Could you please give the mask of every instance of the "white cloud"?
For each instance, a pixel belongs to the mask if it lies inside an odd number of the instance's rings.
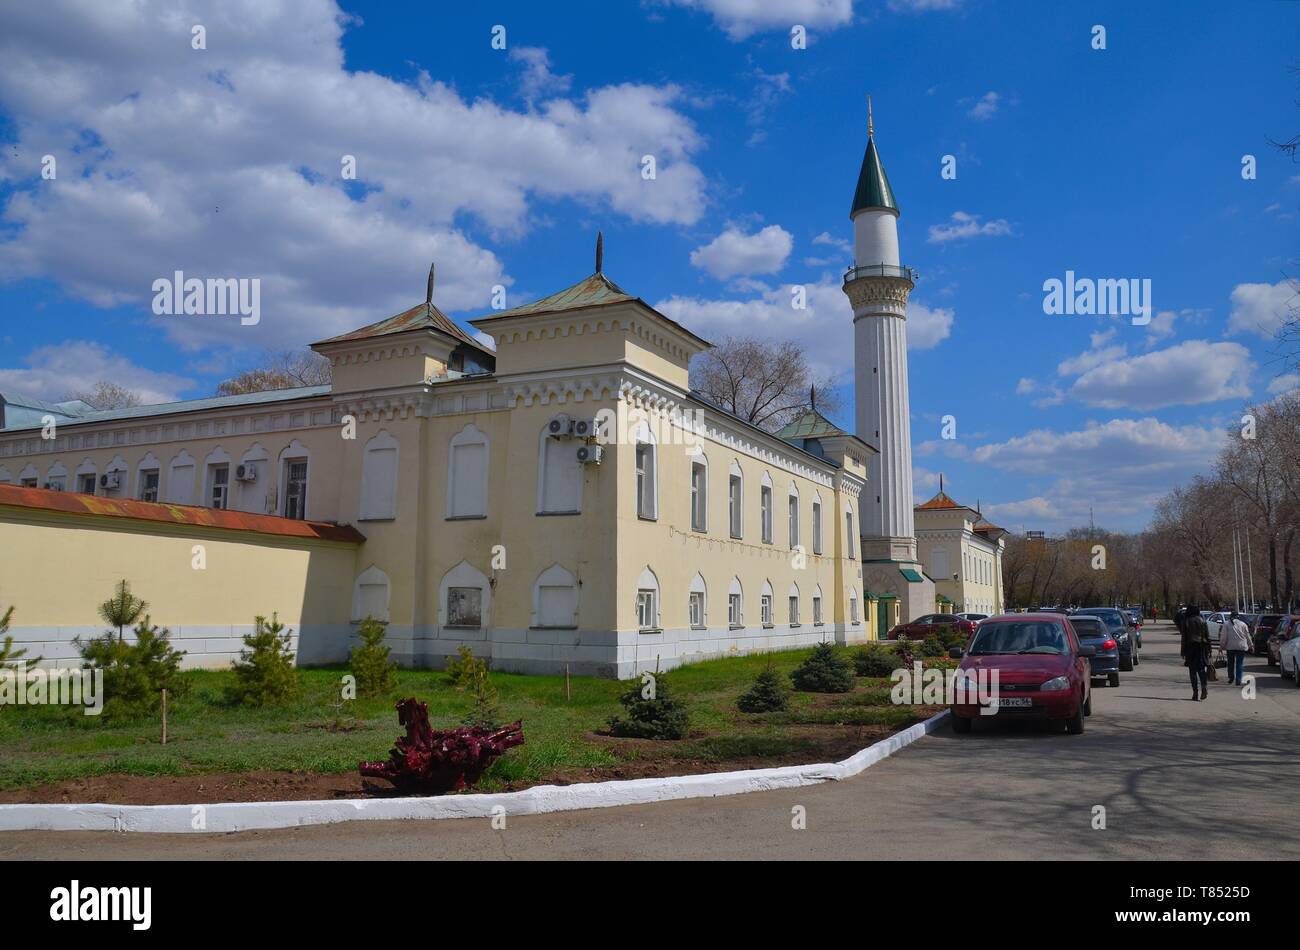
[[[1270,340],[1289,317],[1289,308],[1297,305],[1298,288],[1295,283],[1284,279],[1275,284],[1249,283],[1236,285],[1231,294],[1232,309],[1228,323],[1228,333],[1253,333]]]
[[[787,31],[795,24],[801,24],[809,29],[818,28],[832,29],[850,23],[853,12],[853,0],[666,0],[679,6],[705,11],[710,14],[732,40],[742,40],[760,31],[775,29]]]
[[[951,223],[929,226],[928,243],[942,243],[953,240],[984,236],[1004,236],[1012,234],[1010,224],[1004,219],[997,219],[980,224],[980,217],[956,210],[951,217]]]
[[[1191,425],[1176,427],[1151,417],[1089,424],[1081,430],[1057,432],[1041,428],[1003,442],[980,446],[973,452],[973,462],[1031,478],[1050,478],[1048,484],[1019,499],[983,506],[989,519],[1011,529],[1061,530],[1087,523],[1091,514],[1099,525],[1114,529],[1133,529],[1143,526],[1154,506],[1170,487],[1212,467],[1227,435],[1222,430]]]
[[[956,9],[960,4],[962,0],[889,0],[888,6],[892,10],[898,12],[922,12],[938,10],[947,10]]]
[[[720,339],[727,336],[750,336],[780,340],[795,340],[805,347],[815,371],[819,374],[852,373],[853,335],[852,310],[838,280],[825,278],[816,283],[804,284],[807,307],[801,310],[792,308],[791,284],[783,284],[769,288],[756,297],[744,300],[698,298],[675,295],[654,304],[655,308],[707,339]],[[908,307],[907,333],[909,350],[930,349],[949,336],[954,320],[954,311],[944,308],[932,308],[912,300]]]
[[[66,341],[59,344],[42,346],[32,351],[24,360],[26,366],[22,368],[0,368],[0,391],[7,391],[51,402],[64,401],[72,391],[89,390],[99,381],[113,382],[139,394],[145,403],[171,402],[180,399],[180,394],[194,387],[194,381],[176,374],[153,371],[140,367],[98,343],[79,341]]]
[[[692,251],[690,257],[691,264],[719,279],[725,279],[739,275],[768,274],[778,272],[784,265],[793,247],[793,236],[778,225],[770,225],[752,234],[747,234],[734,227],[729,227],[711,242]]]
[[[853,246],[848,240],[842,237],[833,236],[828,231],[823,231],[814,237],[811,242],[815,245],[825,245],[833,247],[847,254],[853,254]]]
[[[1267,389],[1268,393],[1272,395],[1278,395],[1289,392],[1293,390],[1300,389],[1300,374],[1286,374],[1277,377],[1271,381]]]
[[[1083,371],[1068,391],[1071,397],[1091,406],[1114,409],[1125,408],[1143,411],[1178,405],[1194,405],[1234,398],[1248,398],[1251,394],[1250,380],[1254,365],[1246,348],[1236,343],[1211,343],[1200,339],[1135,357],[1110,359]]]
[[[979,98],[968,111],[968,116],[978,121],[984,121],[991,118],[998,110],[1001,97],[996,91],[989,91]]]
[[[521,81],[521,94],[530,104],[538,99],[567,92],[572,83],[572,75],[557,75],[551,71],[549,53],[545,48],[521,46],[509,48],[510,59],[524,64],[524,71]]]
[[[197,3],[191,16],[177,16],[172,4],[151,0],[115,7],[52,0],[39,9],[11,4],[0,8],[0,107],[12,118],[20,156],[55,154],[58,180],[39,183],[4,150],[0,174],[18,185],[4,209],[0,278],[53,278],[69,293],[97,305],[149,305],[151,281],[180,269],[194,277],[261,277],[263,317],[257,328],[206,318],[167,318],[159,325],[182,346],[262,347],[297,345],[391,315],[422,299],[429,259],[439,262],[438,302],[446,311],[486,306],[493,284],[511,284],[501,261],[469,236],[468,225],[515,237],[529,231],[538,200],[570,199],[650,223],[693,224],[706,204],[704,174],[691,162],[704,140],[679,108],[685,97],[676,87],[626,84],[599,87],[522,112],[460,93],[422,73],[411,84],[344,68],[341,35],[348,18],[329,0]],[[208,49],[196,52],[189,46],[191,22],[207,26]],[[357,182],[340,180],[344,155],[356,156]],[[525,80],[543,81],[535,54],[527,54]],[[656,179],[641,178],[641,157],[656,157]]]

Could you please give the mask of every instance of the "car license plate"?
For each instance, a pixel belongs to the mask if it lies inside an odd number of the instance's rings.
[[[992,700],[990,704],[998,708],[1024,708],[1032,706],[1032,700],[1028,697],[1003,697]]]

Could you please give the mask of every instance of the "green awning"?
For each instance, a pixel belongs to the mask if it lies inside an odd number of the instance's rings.
[[[916,570],[909,568],[899,568],[900,572],[910,583],[920,583],[923,581],[923,577]]]

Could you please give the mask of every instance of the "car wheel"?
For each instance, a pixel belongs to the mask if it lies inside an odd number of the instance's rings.
[[[1082,702],[1077,708],[1075,714],[1066,721],[1067,733],[1073,735],[1083,734],[1084,730],[1084,708]]]
[[[1119,673],[1110,673],[1108,676],[1108,686],[1111,688],[1117,688],[1120,682]]]
[[[954,714],[949,714],[951,715],[953,731],[958,734],[966,734],[971,732],[973,719],[960,717]]]
[[[1120,672],[1129,672],[1133,670],[1133,662],[1131,658],[1121,655],[1119,659]]]

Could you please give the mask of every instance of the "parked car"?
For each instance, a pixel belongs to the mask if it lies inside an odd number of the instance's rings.
[[[1224,611],[1211,612],[1209,611],[1201,611],[1201,615],[1206,621],[1209,632],[1209,636],[1211,645],[1217,648],[1221,637],[1221,631],[1223,624],[1227,622],[1230,616],[1230,612]]]
[[[1140,650],[1142,643],[1141,631],[1142,627],[1142,621],[1139,613],[1125,607],[1124,612],[1132,624],[1137,645]]]
[[[1094,607],[1081,609],[1070,615],[1090,615],[1100,617],[1106,624],[1111,634],[1116,640],[1119,647],[1120,667],[1121,672],[1131,672],[1140,662],[1140,642],[1137,637],[1136,630],[1131,621],[1123,611],[1117,608]]]
[[[1282,645],[1300,635],[1300,614],[1283,615],[1278,622],[1267,643],[1268,657],[1268,666],[1272,668],[1280,666],[1280,654]]]
[[[1074,613],[1068,619],[1076,634],[1081,645],[1094,647],[1095,653],[1091,658],[1091,676],[1096,677],[1105,677],[1110,687],[1118,687],[1120,681],[1119,650],[1118,643],[1111,634],[1102,618]]]
[[[954,614],[932,614],[922,616],[914,621],[897,625],[888,632],[887,639],[895,640],[904,635],[911,640],[922,640],[934,633],[933,627],[944,625],[950,625],[968,636],[975,631],[976,623]]]
[[[1042,612],[1031,614],[1000,614],[982,621],[965,650],[953,648],[949,655],[962,658],[956,674],[957,681],[997,671],[997,694],[989,701],[996,703],[997,715],[1063,721],[1071,735],[1084,732],[1084,718],[1091,714],[1091,659],[1096,649],[1081,644],[1068,619],[1061,614]],[[974,719],[982,714],[977,691],[958,691],[950,708],[954,732],[969,733]]]
[[[1251,632],[1255,655],[1268,655],[1268,639],[1274,631],[1278,622],[1285,615],[1273,613],[1266,613],[1260,615],[1251,628]]]
[[[1280,644],[1279,653],[1279,660],[1282,678],[1292,679],[1298,688],[1300,685],[1300,625],[1293,625],[1291,635],[1288,639]]]
[[[977,624],[987,618],[990,615],[979,613],[964,612],[954,615],[962,619],[968,620]]]

